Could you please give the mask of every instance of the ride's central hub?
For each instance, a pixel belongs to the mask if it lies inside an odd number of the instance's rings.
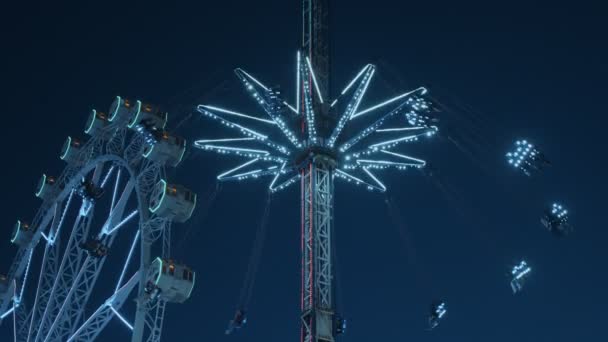
[[[295,155],[293,161],[293,165],[297,167],[301,168],[307,164],[311,161],[324,164],[332,168],[336,168],[338,164],[338,151],[332,148],[317,144],[313,144],[306,147]]]

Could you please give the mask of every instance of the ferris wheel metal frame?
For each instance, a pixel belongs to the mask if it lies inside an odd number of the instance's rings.
[[[154,252],[159,256],[158,260],[170,260],[171,228],[174,221],[183,222],[189,218],[196,204],[196,196],[183,187],[177,186],[170,188],[178,195],[185,191],[191,202],[171,202],[163,197],[168,186],[165,175],[165,165],[177,166],[182,159],[186,148],[185,140],[173,136],[164,131],[168,115],[155,107],[117,97],[111,107],[108,115],[92,110],[85,131],[90,137],[85,144],[69,137],[60,156],[68,164],[57,179],[43,175],[36,193],[43,202],[29,225],[18,220],[12,239],[19,247],[7,276],[3,277],[4,291],[0,288],[0,323],[12,314],[14,341],[91,341],[98,337],[112,319],[117,318],[130,330],[131,342],[160,341],[166,303],[171,302],[170,291],[161,296],[157,279],[150,280],[151,276],[160,277],[152,268]],[[93,312],[86,312],[108,256],[86,249],[87,238],[107,252],[119,234],[130,239],[129,247],[122,265],[116,265],[122,269],[114,288],[106,298],[97,287],[96,297],[105,298]],[[84,183],[96,185],[104,194],[105,206],[100,205],[82,191]],[[130,313],[135,315],[130,319],[121,311],[129,299],[134,299]],[[191,287],[186,290],[188,298],[194,285],[194,276],[188,268],[182,273],[189,276]],[[185,283],[179,279],[174,284],[174,290]],[[163,187],[160,201],[156,199],[159,187]],[[129,225],[136,225],[138,229],[127,232]],[[101,221],[95,220],[100,213],[106,214]],[[179,203],[188,205],[179,212]],[[110,254],[117,255],[122,251],[112,250]],[[38,276],[33,268],[39,265]],[[169,267],[176,268],[171,260]]]

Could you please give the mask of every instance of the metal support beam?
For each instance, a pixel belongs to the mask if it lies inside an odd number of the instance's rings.
[[[333,162],[322,156],[315,156],[302,172],[301,188],[302,196],[302,294],[301,302],[302,310],[302,342],[334,342],[334,337],[333,325],[334,317],[333,288],[332,279],[331,240],[333,221]]]

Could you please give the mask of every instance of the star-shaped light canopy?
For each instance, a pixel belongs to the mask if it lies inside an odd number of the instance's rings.
[[[295,105],[288,104],[282,97],[279,88],[269,88],[250,74],[239,68],[234,71],[245,88],[266,115],[253,115],[212,105],[198,105],[197,110],[206,117],[218,122],[228,128],[232,135],[216,139],[202,139],[195,141],[194,146],[200,149],[243,158],[243,163],[216,176],[221,181],[254,179],[265,176],[272,177],[269,187],[272,192],[281,190],[298,181],[300,175],[299,171],[313,155],[324,155],[334,162],[334,175],[349,182],[364,186],[371,190],[386,191],[386,187],[374,172],[381,169],[393,168],[401,170],[409,168],[421,168],[427,165],[425,161],[405,154],[400,150],[404,145],[435,134],[437,130],[429,116],[432,106],[425,97],[427,90],[422,87],[399,95],[363,109],[360,108],[376,71],[375,65],[367,64],[331,102],[324,99],[311,62],[298,53],[297,60],[296,81],[297,87]]]

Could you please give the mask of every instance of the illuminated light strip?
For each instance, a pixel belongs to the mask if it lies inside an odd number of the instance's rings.
[[[265,156],[269,155],[271,153],[269,152],[264,150],[260,150],[243,148],[224,146],[212,145],[206,144],[202,144],[204,145],[197,145],[197,147],[202,148],[208,149],[223,150],[239,152],[244,152],[248,153],[259,154]]]
[[[267,91],[270,89],[268,88],[255,78],[243,70],[244,69],[237,68],[236,70],[239,72],[243,73],[245,75],[265,90]]]
[[[344,95],[365,72],[368,68],[372,66],[373,65],[369,64],[365,66],[358,74],[345,88],[341,93],[341,95]]]
[[[363,82],[359,87],[353,98],[355,100],[355,104],[349,103],[347,110],[340,119],[336,127],[329,140],[330,147],[333,147],[339,135],[348,121],[350,120],[352,116],[357,110],[362,100],[365,95],[371,81],[375,72],[375,68],[372,66],[367,67],[367,69],[371,70],[368,75],[364,78]],[[363,87],[360,93],[359,90],[362,85]]]
[[[386,145],[388,145],[399,142],[406,141],[414,139],[418,137],[418,135],[409,135],[404,137],[403,137],[378,143],[372,145],[371,144],[369,148],[373,149],[376,148]]]
[[[301,53],[298,49],[297,55],[297,59],[296,80],[296,104],[297,114],[301,113],[300,112],[300,97],[301,77],[300,73],[301,59]]]
[[[105,187],[105,186],[111,175],[115,167],[116,166],[112,165],[108,172],[106,176],[103,180],[101,184],[101,188]]]
[[[110,304],[110,308],[117,317],[132,331],[133,330],[133,326],[115,309],[112,305],[111,306]]]
[[[340,177],[351,179],[358,183],[366,185],[369,187],[384,191],[380,188],[363,180],[343,171],[340,169],[336,169],[336,174]]]
[[[34,253],[34,249],[32,248],[29,255],[28,262],[26,268],[25,274],[23,278],[23,283],[20,292],[19,299],[16,301],[20,303],[23,297],[24,291],[26,285],[32,259],[33,253]]]
[[[235,168],[225,172],[217,176],[218,181],[219,180],[232,173],[237,171],[254,163],[260,160],[258,159],[260,158],[255,158]]]
[[[54,240],[49,238],[43,231],[41,234],[41,235],[47,242],[48,243],[52,245],[53,245],[54,241]]]
[[[201,107],[211,110],[217,111],[223,113],[239,117],[241,117],[266,123],[269,124],[275,125],[276,124],[273,120],[269,120],[250,115],[241,113],[234,111],[214,106],[206,105],[201,105]]]
[[[521,279],[522,277],[531,272],[531,268],[528,268],[522,272],[517,276],[516,277],[517,280]]]
[[[420,164],[393,162],[394,161],[379,160],[359,159],[358,161],[357,159],[357,164],[373,164],[377,165],[396,166],[416,166]]]
[[[13,307],[12,307],[7,311],[0,316],[0,320],[2,320],[6,318],[8,316],[14,311],[15,307],[13,304]]]
[[[134,238],[126,260],[122,271],[115,289],[115,294],[117,293],[121,286],[121,284],[124,278],[124,276],[128,267],[134,251],[138,241],[140,234],[140,230],[138,229]]]
[[[425,94],[427,90],[423,87],[421,87],[416,89],[398,96],[388,100],[357,113],[353,115],[352,115],[351,119],[353,119],[357,117],[365,114],[380,108],[397,101],[401,99],[409,96],[415,93],[420,92],[421,94]]]
[[[384,124],[384,122],[394,116],[403,111],[407,103],[403,103],[388,113],[384,115],[378,119],[372,124],[358,133],[357,135],[350,139],[339,148],[340,152],[344,152],[346,151],[373,133]]]
[[[284,154],[288,155],[291,153],[288,149],[269,140],[267,136],[257,132],[238,124],[234,123],[219,116],[211,112],[204,109],[202,105],[198,105],[197,110],[202,114],[211,117],[211,118],[219,121],[226,126],[232,128],[236,128],[240,129],[242,134],[255,137],[257,140],[262,141],[266,145]]]
[[[330,107],[332,107],[333,108],[338,101],[338,99],[336,99],[331,103]]]
[[[393,152],[384,150],[380,151],[382,152],[391,155],[393,155],[401,158],[410,160],[418,162],[426,165],[426,161],[419,159],[415,158],[405,155]]]
[[[73,197],[74,191],[75,190],[72,190],[69,196],[63,211],[59,222],[57,226],[57,230],[56,232],[52,232],[52,230],[50,233],[53,237],[49,240],[47,237],[47,242],[48,242],[52,245],[54,244],[56,236],[58,236],[63,225],[64,220],[67,213],[67,211],[71,203]]]
[[[387,189],[385,185],[370,171],[366,168],[364,166],[363,171],[365,172],[381,187],[383,191],[386,191]]]
[[[225,177],[225,179],[230,178],[237,178],[242,177],[251,176],[255,174],[257,174],[263,171],[262,169],[257,169],[255,170],[239,174],[228,176],[230,177]]]
[[[312,107],[312,96],[310,87],[309,74],[307,67],[303,65],[302,67],[302,71],[304,78],[303,84],[304,106],[305,106],[304,110],[306,117],[306,121],[308,132],[308,138],[313,142],[315,142],[317,138],[316,133],[315,120],[314,111]]]
[[[111,210],[113,210],[116,204],[116,198],[120,181],[121,174],[121,170],[119,168],[119,172],[118,170],[116,180],[115,182],[115,185],[112,197],[111,206]]]
[[[242,130],[252,135],[256,136],[261,140],[265,140],[269,138],[267,136],[250,129],[240,125],[232,122],[221,117],[204,109],[200,109],[204,107],[200,104],[197,108],[198,111],[211,117],[233,126]]]
[[[405,131],[409,131],[416,130],[425,129],[428,127],[419,126],[415,126],[417,127],[409,127],[393,128],[379,129],[375,131],[378,132],[388,132]]]
[[[284,182],[273,188],[275,189],[270,191],[274,192],[279,191],[295,183],[301,178],[301,173],[300,175],[299,173],[288,179]]]
[[[248,137],[244,138],[237,138],[219,139],[215,139],[199,140],[195,141],[195,145],[198,144],[212,143],[219,142],[224,142],[243,141],[249,141],[256,140],[256,139],[251,137]]]
[[[287,163],[288,162],[284,162],[281,167],[281,169],[277,173],[273,179],[270,185],[269,186],[269,190],[274,191],[275,191],[274,186],[275,183],[282,173]]]
[[[132,212],[120,222],[111,229],[106,235],[110,235],[112,234],[123,226],[136,215],[138,214],[138,210],[136,210]]]
[[[283,104],[289,108],[290,110],[296,114],[299,114],[298,110],[289,104],[285,101],[283,101]]]
[[[307,55],[306,59],[312,78],[317,94],[319,98],[320,103],[324,103],[323,98],[321,92],[321,91],[317,82],[315,74],[311,64],[310,58]]]

